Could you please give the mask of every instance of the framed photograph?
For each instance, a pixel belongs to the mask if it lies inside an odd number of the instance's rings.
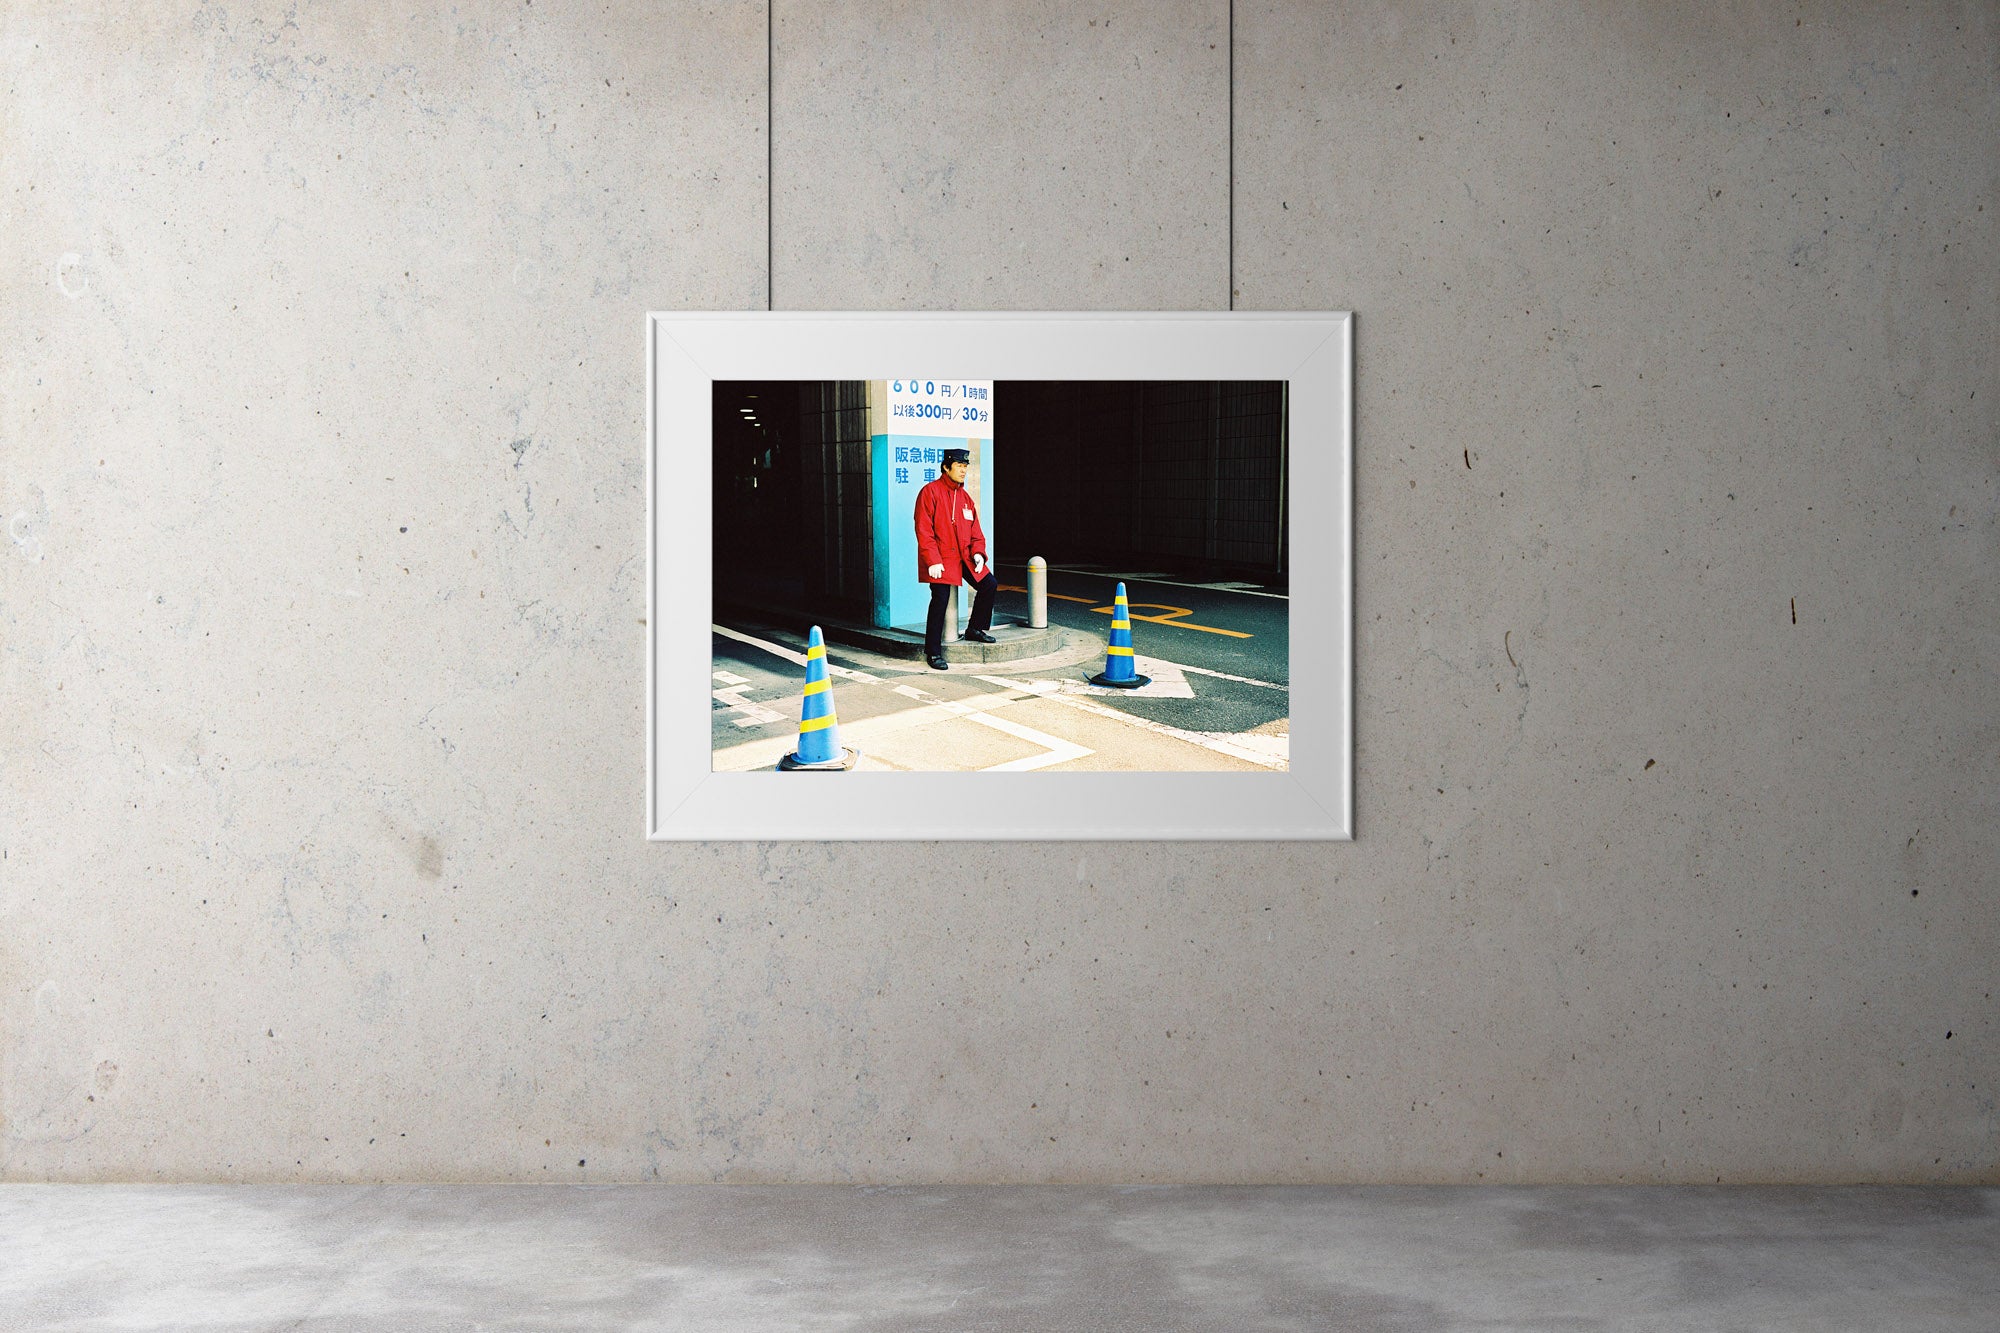
[[[1352,315],[1345,313],[748,313],[655,313],[648,316],[647,836],[656,839],[1348,839],[1352,837]]]

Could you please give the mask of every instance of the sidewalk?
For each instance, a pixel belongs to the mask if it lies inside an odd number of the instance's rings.
[[[834,610],[806,608],[802,585],[779,579],[763,579],[753,594],[714,592],[713,613],[716,618],[747,618],[765,624],[794,624],[801,637],[810,625],[818,625],[828,643],[866,650],[892,658],[921,661],[924,655],[923,633],[895,628],[882,628]],[[1083,661],[1104,651],[1105,638],[1053,625],[1045,629],[1030,629],[1022,616],[996,613],[991,631],[998,642],[987,645],[962,640],[943,643],[943,656],[953,664],[991,665],[1043,658]]]

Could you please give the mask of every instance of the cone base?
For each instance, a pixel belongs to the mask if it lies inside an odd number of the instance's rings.
[[[1089,678],[1090,682],[1097,685],[1115,688],[1137,688],[1151,684],[1151,678],[1142,674],[1124,679],[1111,679],[1100,673]]]
[[[860,756],[857,749],[843,747],[839,756],[825,761],[813,762],[800,761],[796,752],[782,757],[777,766],[779,771],[845,771],[854,768]]]

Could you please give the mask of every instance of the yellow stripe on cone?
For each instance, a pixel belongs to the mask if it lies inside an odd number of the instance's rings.
[[[802,692],[801,714],[796,749],[781,759],[777,767],[782,771],[843,771],[854,768],[859,752],[840,746],[835,709],[822,634],[818,625],[810,629],[805,657],[806,679]]]
[[[1125,585],[1121,582],[1116,585],[1113,614],[1103,670],[1090,678],[1093,684],[1117,688],[1132,689],[1151,684],[1150,678],[1137,673],[1131,638],[1131,620]]]

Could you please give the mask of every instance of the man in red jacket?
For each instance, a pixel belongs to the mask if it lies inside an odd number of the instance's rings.
[[[927,618],[925,645],[927,664],[936,671],[949,669],[942,652],[942,629],[951,589],[962,581],[972,583],[976,593],[964,639],[982,643],[997,642],[989,632],[997,579],[987,558],[987,544],[971,492],[963,486],[971,458],[967,449],[947,449],[941,453],[940,476],[923,486],[917,496],[914,513],[920,580],[930,585],[931,600]]]

